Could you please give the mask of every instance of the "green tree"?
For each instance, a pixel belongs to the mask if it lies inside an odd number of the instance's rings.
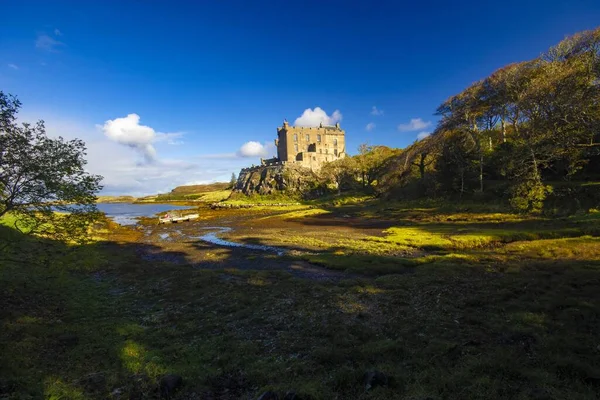
[[[235,173],[232,173],[229,185],[229,188],[232,189],[234,188],[237,182],[237,179]]]
[[[371,146],[365,143],[360,145],[358,149],[359,154],[353,157],[356,174],[362,185],[363,190],[371,190],[380,178],[387,172],[389,163],[393,156],[397,155],[398,151],[385,146]]]
[[[43,120],[32,125],[25,123],[20,125],[16,122],[17,114],[21,104],[14,96],[7,95],[0,91],[0,218],[9,214],[14,218],[14,227],[23,232],[36,234],[57,239],[82,241],[86,239],[89,224],[99,217],[95,202],[96,198],[95,194],[101,189],[101,176],[92,175],[85,171],[85,143],[79,139],[67,140],[61,138],[49,138],[46,134]]]
[[[341,193],[342,189],[345,188],[351,187],[356,180],[354,172],[355,170],[355,161],[353,157],[345,157],[324,164],[320,172],[321,177],[324,179],[326,184]]]
[[[436,113],[442,116],[441,128],[445,130],[459,130],[465,132],[471,140],[478,158],[479,178],[479,190],[483,193],[484,187],[483,181],[484,175],[484,137],[480,128],[481,122],[489,118],[486,114],[488,110],[488,105],[484,100],[486,94],[483,82],[480,81],[473,84],[462,92],[457,95],[451,97],[438,108]]]
[[[436,164],[437,176],[441,185],[446,191],[459,193],[461,197],[467,192],[475,188],[477,181],[476,177],[478,172],[476,168],[477,158],[474,147],[470,139],[464,133],[457,131],[448,131],[439,134],[444,135],[441,153],[436,160]]]

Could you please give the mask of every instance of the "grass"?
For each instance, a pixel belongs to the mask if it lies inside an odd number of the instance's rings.
[[[268,206],[274,204],[285,204],[298,205],[300,200],[298,197],[282,193],[278,193],[269,195],[265,195],[255,194],[249,196],[239,193],[233,193],[228,200],[227,200],[222,203],[234,205],[255,204]]]
[[[152,197],[152,202],[187,201],[210,203],[219,202],[228,199],[231,194],[231,190],[215,190],[211,191],[204,191],[196,193],[182,193],[178,192],[165,194],[160,194]]]
[[[332,268],[352,272],[339,281],[311,281],[277,270],[243,270],[245,255],[219,248],[220,258],[210,261],[211,269],[162,261],[149,261],[140,256],[142,232],[110,224],[95,232],[96,242],[81,247],[35,238],[25,238],[0,225],[0,240],[10,235],[20,241],[0,256],[0,328],[0,398],[100,399],[118,395],[124,398],[159,398],[157,383],[164,374],[182,375],[185,384],[173,398],[254,399],[268,389],[282,396],[291,389],[304,399],[463,399],[598,398],[600,391],[600,365],[598,358],[600,311],[600,247],[596,214],[550,220],[481,209],[452,211],[438,207],[397,207],[368,203],[268,211],[268,206],[255,212],[215,212],[229,219],[233,214],[256,219],[253,235],[278,240],[304,251],[298,257]],[[390,385],[365,392],[362,374],[375,368],[390,377]],[[265,253],[252,253],[264,265],[271,261]],[[166,250],[149,246],[146,250],[157,254]],[[275,236],[274,225],[284,233]]]

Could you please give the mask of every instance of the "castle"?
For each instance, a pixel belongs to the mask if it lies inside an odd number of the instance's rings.
[[[345,157],[345,131],[341,129],[339,123],[334,126],[323,125],[322,122],[319,127],[300,127],[290,126],[287,120],[283,122],[283,126],[277,128],[278,138],[274,141],[277,148],[277,159],[261,160],[262,165],[282,164],[291,163],[306,167],[314,171],[319,170],[324,163],[336,160]]]

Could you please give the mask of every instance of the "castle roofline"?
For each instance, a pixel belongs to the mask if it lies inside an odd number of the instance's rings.
[[[297,126],[289,125],[286,120],[282,126],[277,128],[278,131],[284,129],[317,129],[338,130],[342,130],[339,123],[336,123],[336,125],[325,125],[321,124],[318,126]]]

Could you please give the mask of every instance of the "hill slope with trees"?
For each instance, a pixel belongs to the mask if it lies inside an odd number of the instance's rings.
[[[361,145],[358,155],[326,164],[321,173],[321,184],[331,190],[357,190],[395,199],[442,198],[471,198],[483,200],[499,199],[511,205],[515,210],[529,212],[570,213],[600,206],[600,152],[600,28],[568,37],[535,59],[503,67],[443,102],[436,110],[441,119],[432,135],[403,149]]]

